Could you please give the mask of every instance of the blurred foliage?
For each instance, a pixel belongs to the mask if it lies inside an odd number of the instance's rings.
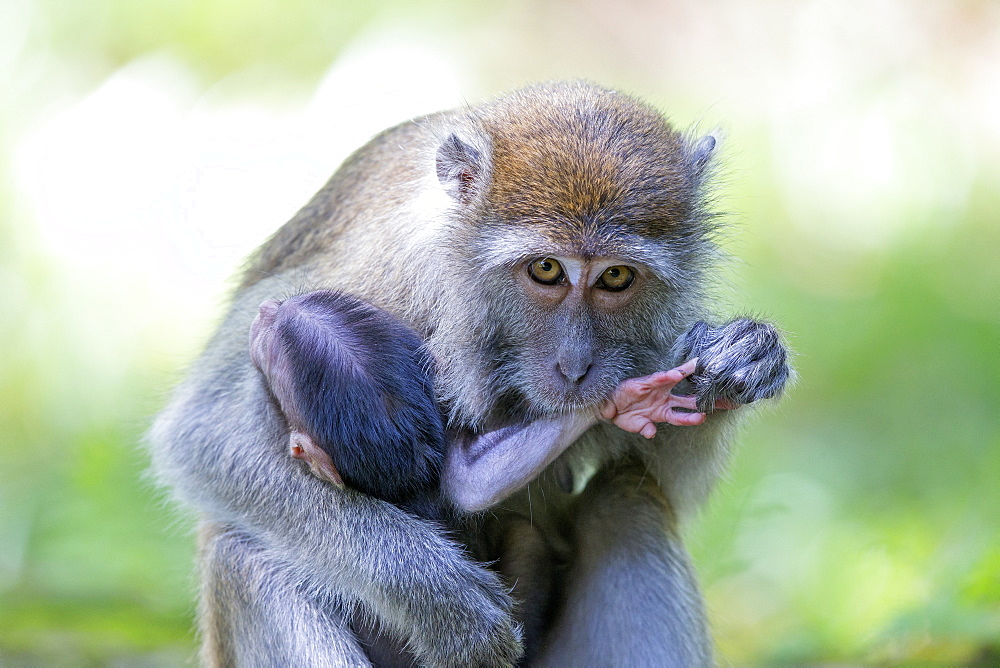
[[[798,384],[778,407],[764,411],[746,431],[728,478],[690,530],[690,546],[701,574],[722,658],[733,663],[899,662],[1000,663],[1000,272],[997,268],[1000,134],[995,125],[937,138],[937,115],[915,126],[906,114],[889,117],[900,133],[928,148],[929,189],[965,178],[963,194],[927,200],[918,181],[889,185],[924,206],[871,209],[859,194],[857,210],[902,221],[878,243],[832,243],[816,230],[841,191],[824,182],[801,195],[790,191],[788,151],[816,134],[806,105],[790,143],[776,140],[786,128],[781,113],[752,101],[785,89],[767,82],[788,55],[751,51],[745,60],[732,53],[755,39],[788,45],[752,27],[773,24],[782,37],[843,11],[845,21],[829,21],[834,63],[868,53],[874,78],[851,92],[861,107],[896,86],[909,113],[952,102],[951,122],[981,111],[943,93],[1000,52],[997,13],[986,3],[929,3],[931,18],[896,2],[876,3],[873,19],[897,18],[898,39],[941,86],[930,93],[908,59],[884,57],[882,34],[872,43],[843,28],[860,4],[780,3],[741,32],[731,27],[766,10],[738,1],[709,5],[587,2],[433,3],[262,2],[242,1],[13,0],[0,9],[0,97],[0,199],[0,552],[0,664],[105,665],[110,663],[177,665],[193,657],[194,576],[191,519],[180,514],[146,476],[147,457],[137,444],[166,393],[213,324],[203,307],[156,306],[159,293],[181,277],[121,275],[119,266],[134,268],[159,249],[115,247],[89,257],[58,253],[17,169],[23,139],[57,106],[76,102],[120,68],[151,53],[166,54],[194,74],[202,91],[249,70],[257,72],[240,94],[257,100],[256,82],[268,81],[271,95],[310,90],[342,51],[372,32],[391,35],[405,25],[462,62],[470,97],[525,79],[573,75],[592,77],[669,104],[675,118],[696,118],[721,97],[730,133],[724,207],[736,212],[726,248],[739,259],[730,278],[733,309],[765,314],[783,324],[797,353]],[[678,65],[677,49],[707,40],[711,47]],[[810,74],[817,81],[836,87],[837,73]],[[223,287],[205,286],[212,302]],[[864,153],[847,166],[867,167]],[[79,174],[96,185],[101,174]],[[654,44],[649,34],[673,36]],[[809,170],[806,159],[790,171]]]
[[[989,203],[997,197],[995,178],[978,183],[964,220],[948,234],[915,238],[879,258],[875,278],[862,295],[825,298],[803,288],[796,277],[775,269],[778,259],[766,244],[749,252],[753,266],[744,268],[749,303],[777,316],[790,332],[800,379],[790,398],[747,435],[733,467],[733,479],[721,489],[694,533],[694,554],[705,579],[711,609],[728,633],[718,638],[724,655],[765,662],[880,661],[922,660],[952,662],[995,658],[1000,638],[1000,494],[996,493],[1000,469],[999,386],[996,373],[1000,356],[997,310],[998,280],[989,268],[1000,237]]]

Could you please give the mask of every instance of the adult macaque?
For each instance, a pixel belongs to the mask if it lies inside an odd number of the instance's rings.
[[[784,347],[772,326],[744,319],[712,328],[705,293],[717,256],[712,240],[718,221],[706,205],[714,139],[687,140],[651,108],[627,96],[583,83],[556,83],[527,88],[489,103],[417,119],[387,131],[351,156],[320,193],[256,253],[220,329],[158,420],[151,434],[156,469],[202,516],[202,625],[206,663],[356,665],[369,660],[349,621],[366,614],[407,643],[418,663],[433,665],[510,665],[524,652],[508,584],[471,558],[440,526],[379,499],[318,480],[288,455],[288,427],[252,362],[245,343],[260,303],[314,290],[336,289],[386,309],[415,330],[438,365],[434,389],[451,439],[443,484],[452,464],[474,471],[478,453],[504,453],[495,444],[518,432],[530,453],[541,450],[531,429],[601,410],[621,423],[632,414],[605,404],[623,382],[699,358],[690,381],[699,408],[732,407],[779,394],[789,374]],[[533,662],[556,665],[694,665],[712,662],[699,591],[678,533],[678,522],[704,499],[723,464],[736,410],[689,418],[693,424],[637,425],[632,435],[606,422],[576,425],[584,432],[529,484],[477,501],[489,504],[512,492],[483,517],[478,538],[532,616]],[[538,554],[558,558],[558,567],[531,569]]]

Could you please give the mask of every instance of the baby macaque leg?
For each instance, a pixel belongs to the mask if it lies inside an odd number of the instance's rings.
[[[442,485],[445,495],[464,511],[482,510],[502,500],[532,480],[596,422],[598,417],[596,413],[582,412],[538,420],[526,424],[514,425],[482,434],[464,435],[453,439],[447,450]],[[600,417],[611,421],[621,429],[650,438],[656,435],[656,424],[665,422],[677,426],[695,426],[705,422],[706,414],[697,412],[695,397],[672,394],[673,389],[696,370],[697,359],[692,359],[677,368],[625,381],[618,387],[600,412]]]

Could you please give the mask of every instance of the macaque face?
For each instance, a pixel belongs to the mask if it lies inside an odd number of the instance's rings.
[[[620,382],[643,371],[650,351],[656,348],[653,321],[648,315],[651,299],[660,286],[653,272],[641,262],[616,256],[586,256],[579,254],[555,253],[549,255],[530,255],[514,262],[506,277],[511,295],[522,307],[507,315],[509,325],[506,331],[512,352],[503,361],[518,371],[508,375],[518,379],[520,391],[533,409],[543,412],[594,407],[604,400]]]
[[[532,358],[533,374],[551,387],[551,393],[567,402],[587,403],[618,381],[614,368],[605,363],[609,355],[620,354],[627,341],[609,339],[605,334],[605,323],[616,316],[626,315],[631,302],[642,289],[645,278],[639,268],[618,258],[597,257],[588,259],[578,256],[554,255],[528,259],[514,269],[514,278],[531,310],[537,314],[533,327],[535,341],[542,347],[543,359]]]
[[[448,138],[437,151],[437,173],[444,191],[451,195],[466,228],[473,231],[448,251],[477,269],[482,285],[465,291],[473,298],[482,297],[488,310],[477,345],[491,395],[499,398],[482,413],[542,415],[596,407],[625,379],[654,372],[681,331],[688,307],[696,301],[702,253],[708,245],[700,219],[699,180],[705,159],[655,111],[618,95],[592,98],[585,106],[564,106],[558,97],[534,106],[527,115],[515,98],[500,102],[481,118],[482,134],[465,130]]]

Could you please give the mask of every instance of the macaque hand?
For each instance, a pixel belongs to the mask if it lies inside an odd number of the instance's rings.
[[[695,397],[672,394],[672,390],[696,370],[698,359],[694,358],[674,369],[627,380],[621,383],[601,410],[601,416],[625,431],[640,434],[646,438],[653,438],[657,432],[656,424],[665,422],[677,426],[695,426],[703,423],[706,418],[705,412],[697,412]]]
[[[697,399],[698,411],[709,412],[716,408],[739,406],[780,395],[784,389],[792,373],[786,348],[777,329],[769,324],[741,317],[717,328],[702,322],[695,323],[688,332],[681,337],[675,346],[676,359],[698,358],[697,368],[691,376],[691,392]]]

